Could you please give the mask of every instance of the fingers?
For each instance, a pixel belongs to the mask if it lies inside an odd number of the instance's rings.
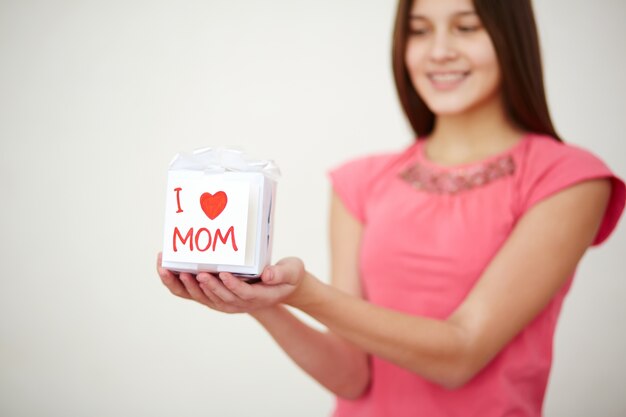
[[[216,306],[214,300],[207,296],[200,286],[198,282],[195,277],[191,274],[187,273],[180,273],[180,280],[184,286],[185,289],[192,299],[210,307]]]
[[[198,280],[198,275],[196,278],[199,287],[206,297],[210,300],[213,305],[213,308],[223,311],[224,303],[222,299],[221,299],[215,294],[209,288],[206,284]]]
[[[179,297],[190,299],[191,297],[184,286],[176,275],[172,272],[168,270],[161,267],[161,253],[159,253],[157,260],[157,272],[160,277],[162,282],[169,290],[173,294]]]
[[[239,297],[229,290],[221,280],[210,274],[206,273],[200,273],[197,277],[200,287],[207,296],[210,294],[218,298],[222,302],[228,304],[234,304],[239,301]]]
[[[244,301],[251,301],[256,297],[255,288],[251,285],[236,277],[230,273],[224,272],[219,274],[219,276],[224,286],[240,299]]]
[[[213,309],[229,313],[233,313],[247,310],[250,306],[245,303],[254,299],[254,291],[251,285],[244,282],[229,273],[222,273],[219,279],[210,273],[203,272],[195,276],[189,273],[183,273],[177,274],[161,266],[162,260],[162,254],[158,252],[156,269],[164,285],[175,295],[187,299],[191,299],[207,306]]]
[[[288,294],[293,291],[294,286],[287,284],[278,284],[268,285],[261,283],[252,285],[237,277],[230,273],[224,272],[219,274],[219,279],[213,277],[215,284],[212,288],[213,293],[219,296],[223,303],[223,308],[234,310],[240,312],[249,312],[274,305],[280,302]],[[204,280],[203,276],[199,275],[199,280]],[[211,284],[200,284],[201,286]]]
[[[174,295],[199,302],[213,309],[228,313],[248,312],[278,303],[294,290],[302,279],[304,268],[302,262],[296,258],[287,258],[272,266],[266,267],[261,276],[262,283],[256,284],[250,284],[228,272],[220,273],[219,278],[211,273],[201,272],[196,276],[189,273],[182,273],[178,274],[162,267],[162,256],[160,252],[157,257],[157,271],[163,283]]]

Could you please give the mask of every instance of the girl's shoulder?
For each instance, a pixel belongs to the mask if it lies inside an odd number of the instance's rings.
[[[361,222],[365,222],[365,206],[373,188],[380,182],[397,175],[400,170],[412,157],[416,144],[413,144],[406,149],[399,151],[368,154],[353,158],[334,167],[328,173],[333,189],[350,212]]]
[[[559,165],[571,166],[591,164],[607,168],[603,161],[596,155],[592,152],[580,146],[573,144],[559,141],[548,135],[536,134],[528,134],[525,140],[527,145],[525,150],[527,162],[530,164],[529,169],[545,169],[552,166]]]
[[[522,185],[532,188],[544,183],[565,181],[576,182],[586,179],[609,177],[615,176],[603,160],[592,152],[578,145],[561,142],[547,135],[530,134],[525,137],[523,145],[517,148],[516,167],[517,173]]]
[[[602,227],[596,239],[595,244],[601,243],[610,233],[615,226],[623,211],[626,201],[626,187],[622,179],[615,175],[603,160],[592,152],[580,146],[558,141],[549,136],[535,134],[526,136],[524,146],[518,147],[518,153],[515,159],[516,163],[516,176],[519,200],[518,205],[519,214],[523,213],[539,202],[559,192],[580,182],[597,179],[608,179],[612,185],[612,193]]]
[[[405,149],[394,151],[365,154],[347,160],[334,167],[329,171],[331,178],[340,177],[353,184],[371,184],[371,182],[384,177],[388,174],[393,174],[397,173],[398,169],[406,164],[413,156],[418,143],[413,143]]]

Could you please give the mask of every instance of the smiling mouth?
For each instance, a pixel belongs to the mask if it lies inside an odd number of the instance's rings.
[[[448,72],[428,73],[426,74],[428,78],[431,82],[435,88],[445,90],[454,88],[464,81],[470,74],[472,72],[468,71],[463,72],[461,71],[457,71],[455,72]]]

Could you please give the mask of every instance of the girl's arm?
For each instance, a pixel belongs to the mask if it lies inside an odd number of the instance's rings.
[[[611,189],[609,180],[589,180],[567,188],[537,204],[525,214],[464,301],[447,320],[438,320],[408,315],[376,306],[324,284],[300,267],[302,262],[294,258],[284,260],[264,271],[262,279],[273,284],[267,286],[249,285],[228,274],[220,273],[220,290],[228,290],[229,308],[241,308],[258,304],[267,305],[280,301],[302,310],[324,324],[332,331],[366,352],[386,359],[446,387],[453,388],[461,386],[478,372],[545,307],[573,273],[584,253],[595,237],[608,202]],[[203,285],[204,294],[210,294],[211,289]]]
[[[353,399],[363,394],[369,383],[369,366],[368,355],[359,348],[331,331],[322,333],[307,326],[281,305],[251,313],[266,329],[281,347],[302,369],[335,394],[344,398]],[[362,227],[347,211],[338,198],[333,194],[330,213],[331,273],[332,287],[339,292],[351,297],[360,298],[362,294],[358,273],[358,258]]]
[[[160,267],[160,256],[156,267],[163,282],[175,295],[197,301],[215,310],[231,313],[248,312],[261,324],[296,364],[334,394],[347,399],[354,399],[363,394],[369,382],[369,367],[367,354],[333,332],[321,332],[303,323],[284,306],[276,304],[296,287],[291,283],[277,275],[299,275],[304,271],[302,263],[294,259],[282,260],[276,267],[276,277],[272,276],[272,268],[267,269],[262,275],[263,283],[249,285],[228,274],[221,274],[219,279],[211,274],[201,273],[196,277],[183,273],[178,276]],[[352,297],[361,297],[358,270],[358,255],[361,233],[361,225],[349,215],[337,198],[333,198],[330,215],[332,282],[333,287]]]
[[[347,399],[355,399],[361,396],[367,387],[369,380],[369,373],[367,360],[365,354],[352,346],[349,342],[329,331],[322,332],[312,328],[301,321],[283,306],[275,306],[251,314],[259,321],[287,355],[303,370],[335,395]]]
[[[465,300],[447,320],[437,320],[407,315],[379,307],[325,285],[306,272],[302,274],[296,290],[287,297],[286,302],[308,314],[327,326],[331,331],[345,338],[368,353],[384,358],[446,387],[453,388],[463,385],[484,366],[545,307],[570,276],[597,232],[610,195],[610,183],[605,180],[593,180],[578,184],[556,194],[533,207],[518,223],[510,237],[490,264]]]

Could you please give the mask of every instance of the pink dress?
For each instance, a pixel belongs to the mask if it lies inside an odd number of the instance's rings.
[[[581,148],[563,144],[545,136],[528,134],[511,149],[481,162],[452,167],[439,166],[426,159],[422,139],[401,153],[366,157],[349,162],[330,172],[334,189],[349,211],[364,227],[360,257],[360,276],[366,298],[374,304],[413,315],[445,319],[459,306],[524,213],[541,200],[571,185],[594,178],[610,178],[613,184],[612,197],[593,245],[601,244],[613,230],[624,208],[626,193],[624,184],[596,157]],[[459,389],[448,390],[380,358],[372,357],[372,383],[365,395],[354,401],[339,399],[333,417],[468,417],[540,417],[552,359],[553,334],[563,300],[571,284],[572,277],[546,308],[519,334],[471,381]]]

